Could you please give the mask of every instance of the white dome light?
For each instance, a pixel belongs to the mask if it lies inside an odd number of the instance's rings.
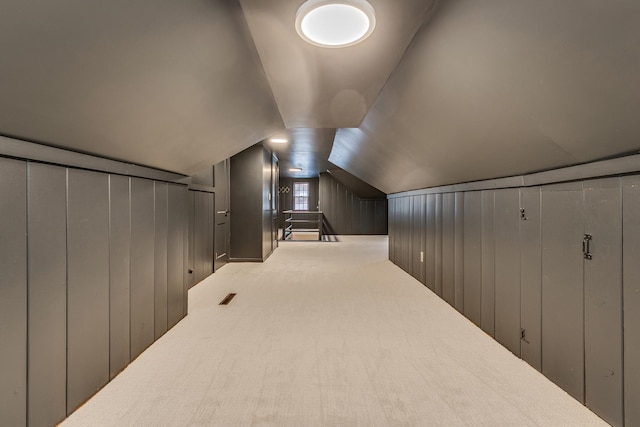
[[[336,48],[350,46],[360,42],[365,39],[373,32],[375,25],[375,13],[373,8],[366,0],[308,0],[298,10],[296,17],[296,30],[303,39],[312,44],[323,47]]]

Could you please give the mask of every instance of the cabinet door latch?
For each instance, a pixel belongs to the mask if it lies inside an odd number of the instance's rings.
[[[588,234],[584,234],[582,245],[583,255],[584,259],[590,260],[592,259],[592,255],[590,251],[590,243],[592,239],[592,235]]]

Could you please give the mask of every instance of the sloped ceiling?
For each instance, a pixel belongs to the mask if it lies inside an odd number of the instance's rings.
[[[640,144],[640,1],[601,2],[596,0],[522,2],[506,0],[477,1],[471,0],[442,1],[429,23],[422,27],[362,124],[359,128],[338,130],[330,158],[331,162],[388,193],[426,187],[513,175],[593,160],[637,150]]]
[[[168,170],[189,174],[226,158],[282,129],[283,124],[240,7],[237,1],[221,0],[52,1],[42,0],[5,0],[0,7],[0,133]]]
[[[271,136],[289,132],[294,142],[279,155],[288,162],[304,160],[319,170],[334,164],[386,193],[526,173],[640,150],[640,4],[634,0],[515,1],[511,0],[369,0],[377,10],[378,28],[362,45],[327,51],[299,40],[293,26],[294,15],[303,0],[195,0],[81,1],[5,0],[0,8],[0,133],[187,174],[213,164]],[[328,135],[336,135],[331,149]]]

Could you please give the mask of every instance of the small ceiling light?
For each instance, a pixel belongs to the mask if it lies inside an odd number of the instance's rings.
[[[301,172],[302,170],[302,168],[289,168],[289,171],[292,172]]]
[[[269,140],[273,143],[283,144],[288,142],[288,140],[284,138],[272,138]]]
[[[307,0],[298,10],[296,16],[296,29],[299,35],[306,41],[317,46],[333,48],[351,46],[364,40],[373,32],[376,23],[374,8],[365,0]]]

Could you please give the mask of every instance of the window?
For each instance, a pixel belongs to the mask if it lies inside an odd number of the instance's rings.
[[[308,199],[309,201],[309,184],[305,182],[295,182],[294,185],[293,198],[294,196],[294,210],[309,210]]]

